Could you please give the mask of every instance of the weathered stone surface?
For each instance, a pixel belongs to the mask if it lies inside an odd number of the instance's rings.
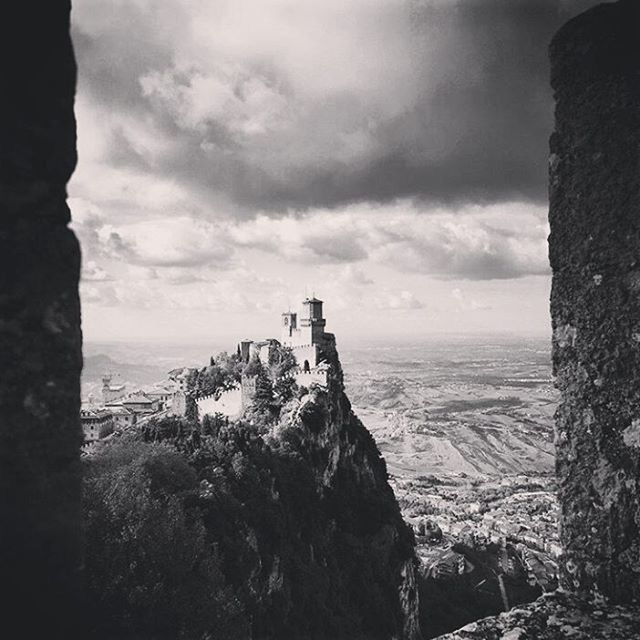
[[[628,602],[640,596],[640,451],[638,434],[640,422],[640,151],[640,9],[635,2],[625,0],[598,6],[569,22],[557,34],[551,45],[551,72],[556,101],[556,126],[550,142],[550,259],[553,270],[551,303],[554,368],[562,398],[556,417],[557,454],[565,587],[587,594],[599,592],[618,602]]]
[[[5,588],[2,604],[2,628],[18,637],[75,637],[80,613],[78,602],[80,555],[79,380],[81,365],[81,343],[78,286],[80,260],[78,243],[67,225],[69,218],[65,187],[76,162],[73,104],[75,85],[75,66],[69,34],[69,1],[23,1],[1,8],[3,26],[0,119],[0,567]]]
[[[486,618],[470,624],[455,632],[441,636],[438,640],[634,640],[640,637],[640,613],[637,609],[586,601],[566,593],[556,592],[545,596],[532,603],[493,617]]]
[[[413,533],[403,520],[396,500],[388,480],[386,465],[371,435],[353,412],[344,390],[343,374],[333,334],[325,333],[320,347],[321,358],[330,365],[326,389],[312,386],[308,394],[289,403],[281,428],[294,428],[296,435],[304,441],[309,465],[316,476],[318,491],[324,500],[330,497],[332,524],[325,533],[326,541],[323,545],[337,555],[341,554],[341,544],[333,535],[339,531],[338,539],[346,536],[354,542],[353,554],[360,544],[372,555],[364,558],[368,585],[360,587],[358,596],[364,596],[363,602],[375,602],[376,592],[385,594],[373,610],[364,613],[371,604],[357,604],[357,615],[364,617],[363,638],[390,637],[406,640],[418,640],[422,637],[419,619],[418,563],[415,554]],[[347,606],[347,597],[357,602],[352,591],[342,602]],[[350,516],[345,517],[345,506]],[[374,619],[376,628],[370,626]],[[345,570],[341,566],[337,574]],[[352,637],[346,632],[343,637]]]

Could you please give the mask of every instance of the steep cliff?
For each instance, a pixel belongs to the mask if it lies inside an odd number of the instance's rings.
[[[312,467],[317,487],[319,501],[329,506],[329,528],[334,532],[336,545],[348,552],[350,545],[361,557],[360,569],[367,569],[361,574],[354,566],[353,585],[344,596],[352,597],[363,587],[365,594],[374,583],[379,591],[379,602],[361,602],[365,609],[374,606],[369,615],[379,619],[381,611],[386,611],[384,625],[390,637],[418,638],[417,566],[414,554],[413,534],[402,519],[393,491],[388,483],[386,465],[371,435],[352,411],[350,402],[344,392],[343,375],[333,335],[325,333],[320,349],[321,357],[330,365],[326,388],[314,385],[286,407],[279,426],[274,430],[273,437],[281,442],[294,440],[309,459],[316,461]],[[372,626],[368,633],[375,633]]]
[[[87,562],[91,596],[88,604],[96,636],[202,638],[202,632],[217,619],[215,637],[266,639],[420,639],[413,533],[404,523],[387,478],[385,464],[370,434],[354,415],[343,388],[342,372],[333,336],[326,335],[321,354],[330,365],[326,386],[301,387],[275,420],[270,411],[262,423],[254,410],[250,422],[209,423],[206,434],[181,426],[161,432],[174,435],[157,444],[121,439],[88,464]],[[175,594],[162,611],[165,632],[152,622],[147,612],[158,605],[154,593]],[[174,546],[176,557],[186,556],[204,586],[166,554]],[[138,558],[134,577],[126,561],[117,569],[117,558]],[[137,482],[146,497],[141,504],[130,488]],[[183,540],[192,536],[201,551],[196,554]],[[204,616],[202,593],[208,590],[210,606]],[[144,533],[126,537],[132,526]],[[155,567],[164,562],[168,568],[159,575]]]

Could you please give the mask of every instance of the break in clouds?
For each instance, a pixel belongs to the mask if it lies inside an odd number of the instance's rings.
[[[381,264],[396,270],[447,279],[508,279],[546,273],[546,156],[552,117],[545,44],[563,20],[590,4],[581,0],[322,0],[175,0],[111,0],[99,3],[76,0],[73,33],[79,67],[78,115],[80,164],[71,187],[73,216],[85,250],[84,280],[102,284],[122,276],[122,265],[173,285],[233,275],[261,255],[313,265]]]

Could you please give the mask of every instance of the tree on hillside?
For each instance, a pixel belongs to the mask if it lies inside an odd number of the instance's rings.
[[[217,436],[220,430],[223,426],[227,425],[229,421],[227,417],[218,412],[212,416],[208,415],[204,415],[201,422],[201,426],[202,434],[206,436]]]
[[[272,369],[274,378],[282,377],[290,375],[297,367],[297,361],[293,349],[286,346],[279,346],[275,352],[274,357],[274,361],[272,365]]]
[[[225,583],[216,549],[207,541],[205,529],[198,510],[188,508],[186,498],[197,491],[197,479],[194,471],[177,451],[165,445],[129,442],[112,445],[87,464],[85,476],[85,518],[87,606],[95,638],[154,638],[162,640],[214,638],[237,639],[246,637],[246,623],[236,599]]]
[[[279,410],[288,402],[295,397],[298,387],[294,377],[290,376],[280,377],[275,380],[273,386],[274,399]]]
[[[235,354],[231,356],[225,352],[221,352],[215,358],[211,357],[209,366],[205,367],[198,371],[194,386],[195,398],[199,397],[217,394],[219,394],[236,386],[240,379],[240,375],[242,366],[239,359]]]
[[[256,384],[254,400],[254,406],[257,411],[266,415],[270,415],[273,407],[273,385],[270,377],[266,369],[262,365],[258,371],[256,379]]]

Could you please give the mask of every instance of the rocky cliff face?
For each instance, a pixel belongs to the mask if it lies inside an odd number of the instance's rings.
[[[640,615],[637,610],[583,600],[567,593],[558,592],[545,595],[533,603],[518,607],[496,617],[486,618],[469,624],[455,632],[441,636],[436,640],[565,640],[569,638],[573,640],[636,640],[640,633]]]
[[[385,581],[379,585],[384,602],[379,603],[388,613],[388,637],[419,638],[417,571],[412,532],[402,519],[394,494],[388,482],[386,466],[373,438],[353,412],[349,401],[344,392],[343,376],[333,334],[325,334],[320,356],[330,364],[327,387],[314,386],[287,406],[275,436],[294,429],[310,459],[315,461],[313,468],[320,500],[337,503],[341,507],[334,515],[331,526],[344,538],[352,536],[357,539],[365,554],[362,559]]]
[[[565,586],[587,594],[599,592],[617,601],[630,601],[640,596],[640,389],[640,217],[640,184],[637,177],[640,160],[640,10],[636,2],[622,1],[601,5],[572,20],[559,31],[551,46],[552,83],[556,100],[556,127],[551,139],[550,172],[550,258],[553,271],[551,310],[553,325],[553,363],[562,399],[556,417],[556,436]]]

